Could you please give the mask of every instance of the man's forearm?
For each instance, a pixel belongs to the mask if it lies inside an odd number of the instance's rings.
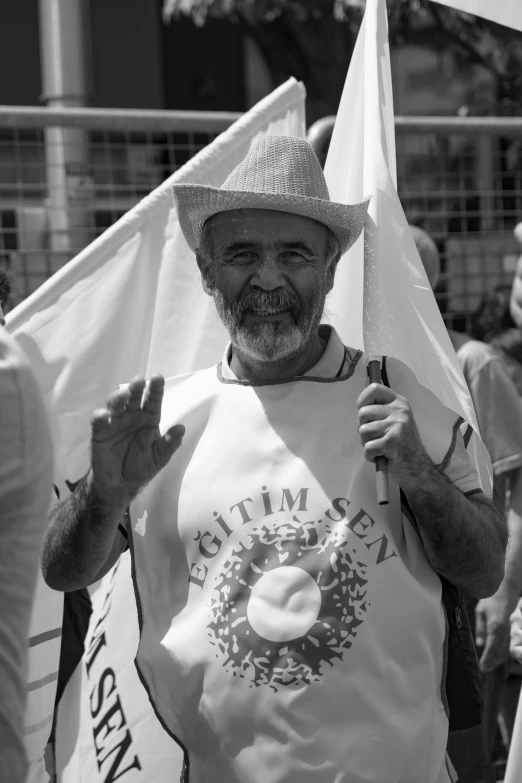
[[[503,578],[505,550],[507,541],[507,526],[501,515],[482,494],[467,498],[442,474],[434,467],[404,490],[418,524],[420,533],[429,561],[435,570],[473,597],[480,598],[489,596],[496,592]]]
[[[113,547],[119,523],[123,518],[129,499],[122,496],[102,497],[102,493],[97,492],[90,472],[66,499],[53,508],[49,516],[49,522],[44,544],[42,567],[44,578],[51,588],[63,591],[75,590],[93,583],[107,562]]]

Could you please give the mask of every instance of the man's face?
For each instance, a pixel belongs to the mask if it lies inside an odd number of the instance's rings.
[[[299,356],[313,343],[323,311],[326,294],[331,290],[337,257],[328,258],[328,231],[325,226],[313,220],[293,214],[267,210],[247,209],[220,213],[209,220],[206,247],[196,253],[205,289],[214,298],[219,315],[230,335],[234,347],[245,356],[256,361],[275,361]]]

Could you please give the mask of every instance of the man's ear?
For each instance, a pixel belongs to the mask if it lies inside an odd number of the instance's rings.
[[[334,283],[335,275],[338,263],[341,257],[341,252],[338,252],[330,261],[327,268],[327,293],[330,293],[333,287]]]
[[[213,282],[210,264],[205,256],[201,252],[198,248],[195,252],[198,266],[200,271],[203,289],[209,296],[213,296]]]

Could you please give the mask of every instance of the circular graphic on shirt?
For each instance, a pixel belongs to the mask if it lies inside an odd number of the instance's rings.
[[[250,680],[252,686],[270,685],[275,691],[282,687],[298,688],[319,681],[325,665],[333,665],[352,644],[366,612],[366,564],[362,562],[346,537],[347,529],[324,520],[303,523],[296,514],[280,513],[270,525],[265,519],[254,521],[247,540],[234,549],[217,577],[210,605],[209,638],[224,666],[234,676]]]

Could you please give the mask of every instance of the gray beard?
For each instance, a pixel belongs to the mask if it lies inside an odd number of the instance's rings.
[[[244,356],[258,362],[272,362],[284,359],[293,359],[304,353],[313,341],[319,325],[323,311],[326,291],[321,290],[315,298],[310,309],[309,317],[305,320],[298,316],[293,323],[273,322],[254,324],[247,327],[237,306],[230,307],[225,300],[221,292],[215,289],[213,294],[218,314],[229,334],[233,347]],[[269,298],[269,294],[263,293],[263,299]]]
[[[256,361],[276,361],[286,358],[292,358],[303,352],[307,346],[308,341],[296,324],[286,325],[284,329],[278,328],[279,324],[271,323],[266,324],[260,324],[253,329],[248,329],[241,327],[235,329],[234,333],[230,332],[231,340],[235,348],[244,355]]]

